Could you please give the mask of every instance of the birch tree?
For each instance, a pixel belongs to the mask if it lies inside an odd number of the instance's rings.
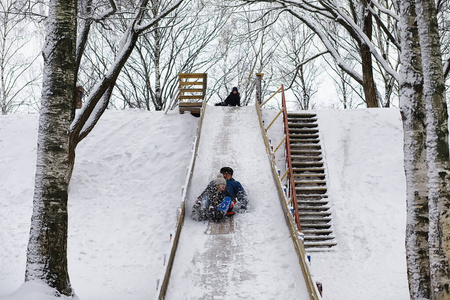
[[[401,107],[404,126],[405,172],[407,180],[407,220],[406,245],[410,294],[412,299],[450,299],[449,257],[450,245],[450,223],[449,206],[450,202],[448,182],[449,178],[448,116],[445,98],[445,84],[435,4],[433,0],[402,0],[400,8],[400,31],[402,35],[402,66],[403,74],[400,84]]]
[[[79,142],[89,134],[107,107],[116,79],[134,47],[138,36],[153,26],[156,22],[165,17],[179,6],[183,0],[176,1],[158,16],[143,23],[143,17],[147,8],[148,0],[139,1],[136,6],[134,16],[130,21],[128,29],[122,38],[121,50],[106,74],[100,80],[88,99],[84,109],[75,117],[75,88],[78,69],[92,22],[103,20],[116,12],[117,6],[113,0],[109,0],[109,6],[97,6],[98,10],[91,10],[91,14],[85,15],[77,39],[77,8],[80,3],[76,0],[56,0],[49,2],[46,39],[43,51],[44,65],[44,73],[38,135],[37,163],[30,234],[27,252],[27,262],[25,276],[25,281],[39,281],[55,289],[57,295],[74,296],[70,282],[67,266],[67,233],[68,215],[67,210],[68,188],[75,160],[75,149]],[[92,7],[92,1],[86,0],[88,4]]]
[[[69,154],[69,145],[70,141],[68,129],[71,122],[71,114],[73,107],[75,80],[76,26],[77,4],[76,0],[56,0],[50,2],[49,13],[47,21],[47,35],[43,51],[44,69],[39,127],[35,186],[30,234],[27,253],[27,264],[25,276],[25,281],[37,280],[45,283],[56,290],[60,294],[72,296],[73,294],[67,269],[67,219],[68,181],[70,177]]]
[[[401,58],[400,79],[399,83],[400,93],[400,106],[403,123],[404,141],[404,163],[406,182],[407,217],[406,232],[406,246],[407,270],[410,294],[412,299],[429,299],[430,291],[429,257],[428,252],[428,197],[426,152],[425,103],[423,97],[423,73],[417,24],[415,23],[416,15],[414,1],[405,2],[398,13],[404,17],[400,19],[400,31],[403,51]]]
[[[431,299],[450,299],[450,189],[449,185],[450,175],[450,167],[448,129],[448,114],[445,96],[445,82],[443,70],[440,38],[438,30],[437,13],[434,0],[415,0],[418,24],[424,75],[424,95],[427,111],[427,153],[429,185],[429,230],[428,234],[431,288]]]

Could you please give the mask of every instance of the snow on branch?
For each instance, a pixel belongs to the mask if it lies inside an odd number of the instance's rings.
[[[368,46],[373,56],[380,64],[386,71],[386,72],[398,81],[399,80],[399,76],[397,72],[391,68],[384,58],[379,54],[377,50],[374,46],[372,42],[357,24],[344,12],[343,12],[341,8],[336,7],[337,11],[339,14],[340,18],[354,30],[354,33],[356,33],[361,43],[363,43]]]
[[[123,67],[126,63],[134,48],[139,35],[165,17],[179,6],[184,0],[177,0],[175,3],[144,26],[139,26],[147,9],[148,0],[143,0],[140,4],[133,21],[129,24],[128,28],[124,34],[120,43],[120,48],[117,56],[107,72],[93,90],[82,109],[76,116],[69,129],[72,136],[72,140],[76,144],[89,134],[96,124],[107,107],[116,81]]]
[[[390,75],[397,81],[399,80],[399,75],[387,62],[379,53],[370,39],[349,15],[348,11],[341,7],[336,5],[336,1],[329,1],[325,0],[313,3],[312,5],[309,1],[300,0],[264,0],[267,2],[277,3],[285,7],[288,11],[301,20],[317,34],[340,66],[353,78],[359,82],[361,76],[358,74],[343,62],[338,53],[333,48],[326,35],[316,24],[319,21],[313,21],[306,13],[307,12],[320,18],[320,16],[330,19],[344,27],[353,38],[363,44],[367,45],[372,55],[385,70]],[[398,16],[379,5],[376,7],[397,20]],[[391,34],[390,38],[394,41],[397,41]],[[293,10],[304,11],[306,12],[304,14]],[[245,0],[251,3],[257,1],[251,0]],[[398,49],[398,43],[394,43]]]
[[[117,9],[117,6],[114,0],[109,0],[110,5],[111,7],[103,12],[103,13],[98,16],[99,17],[93,18],[94,21],[98,21],[103,20],[116,13]]]
[[[362,85],[363,79],[361,74],[360,74],[352,68],[344,61],[336,50],[332,45],[331,41],[329,39],[322,31],[318,26],[315,21],[314,21],[304,14],[299,12],[294,11],[292,8],[287,8],[286,6],[286,10],[296,17],[302,21],[312,30],[316,33],[321,40],[324,45],[335,60],[337,64],[340,67],[356,81]]]
[[[370,3],[374,5],[379,11],[391,17],[397,21],[401,20],[400,19],[399,15],[397,14],[393,11],[384,7],[378,3],[378,1],[371,0]],[[366,7],[372,12],[373,10],[371,6],[369,5]],[[373,13],[375,16],[376,14],[375,12],[375,14]]]
[[[136,26],[135,29],[137,32],[141,33],[147,30],[153,26],[172,12],[181,5],[181,3],[185,0],[177,0],[173,5],[169,7],[161,13],[156,17],[151,20],[147,23],[143,25],[139,26]]]

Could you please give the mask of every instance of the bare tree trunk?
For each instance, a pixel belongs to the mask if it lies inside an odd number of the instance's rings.
[[[423,74],[418,31],[415,21],[416,17],[414,0],[406,0],[402,6],[400,25],[400,30],[402,45],[402,65],[399,85],[400,89],[400,107],[403,121],[404,139],[404,164],[406,179],[407,204],[406,249],[409,287],[411,299],[429,299],[430,293],[430,282],[428,248],[428,200],[426,152],[426,134],[425,121],[426,115],[423,94]]]
[[[154,107],[155,105],[155,110],[159,111],[163,109],[163,103],[161,91],[161,72],[160,59],[162,54],[161,51],[161,40],[160,33],[158,28],[155,28],[154,33],[155,45],[154,54],[155,76],[155,93],[153,97]]]
[[[435,3],[433,0],[416,0],[417,20],[419,32],[424,73],[424,91],[427,110],[427,150],[429,185],[429,245],[431,288],[431,299],[436,300],[450,299],[450,271],[449,267],[450,257],[450,193],[448,184],[450,179],[450,168],[448,130],[448,115],[445,94],[445,82],[442,64],[442,58]]]
[[[67,268],[67,236],[68,216],[67,212],[68,184],[70,176],[69,159],[69,129],[75,96],[75,65],[77,26],[77,0],[56,0],[50,2],[47,35],[43,53],[44,61],[44,73],[39,128],[36,172],[33,211],[27,255],[27,262],[25,280],[29,281],[34,280],[41,281],[56,289],[60,294],[73,295]]]
[[[363,87],[365,98],[366,104],[368,108],[375,108],[379,107],[373,74],[372,57],[367,45],[361,45],[360,50],[362,62]]]
[[[373,72],[373,64],[371,51],[368,44],[362,43],[358,41],[360,51],[363,80],[363,84],[362,84],[364,92],[366,104],[368,108],[374,108],[379,107]],[[366,35],[369,40],[372,40],[372,15],[368,10],[366,6],[368,5],[366,1],[362,1],[363,6],[362,10],[362,30]]]

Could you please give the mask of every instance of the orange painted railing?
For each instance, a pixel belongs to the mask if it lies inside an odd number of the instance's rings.
[[[284,129],[286,137],[285,141],[286,157],[286,162],[288,166],[288,175],[287,179],[288,187],[288,195],[291,199],[290,201],[293,208],[293,214],[295,222],[299,231],[301,230],[297,198],[292,164],[291,155],[290,142],[289,131],[287,110],[284,89],[283,84],[281,88],[282,96],[283,115],[284,123]]]

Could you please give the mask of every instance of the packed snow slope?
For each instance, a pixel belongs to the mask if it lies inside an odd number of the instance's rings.
[[[170,235],[174,231],[177,211],[191,155],[192,144],[199,119],[186,114],[137,111],[107,111],[91,134],[78,146],[76,163],[69,193],[69,213],[68,260],[71,283],[80,300],[142,300],[155,298],[157,283],[161,280],[171,244]],[[317,110],[326,159],[330,202],[333,212],[333,227],[338,245],[331,252],[311,253],[311,267],[315,280],[323,283],[324,299],[343,300],[408,300],[404,238],[406,216],[402,145],[402,128],[399,111],[395,109],[360,109],[356,110]],[[195,198],[223,164],[228,164],[235,169],[235,178],[243,184],[250,196],[250,213],[235,215],[235,236],[226,245],[241,252],[229,255],[230,259],[215,259],[208,256],[218,250],[204,243],[214,238],[205,233],[206,224],[186,220],[186,232],[192,225],[193,241],[181,249],[189,253],[198,252],[217,264],[209,268],[200,260],[179,260],[185,255],[179,251],[175,268],[197,272],[222,272],[224,284],[233,284],[226,293],[242,299],[282,299],[293,290],[298,291],[303,280],[295,260],[290,266],[281,264],[292,259],[283,219],[276,225],[271,219],[278,220],[278,199],[259,195],[263,191],[272,194],[264,185],[272,185],[265,153],[261,153],[257,120],[248,114],[253,113],[254,107],[236,109],[207,107],[207,111],[213,116],[220,109],[228,109],[230,113],[205,122],[202,138],[214,140],[207,132],[231,125],[236,118],[250,118],[245,126],[235,129],[243,140],[235,140],[232,135],[222,134],[217,144],[212,143],[200,152],[189,196],[189,202]],[[0,299],[17,300],[61,299],[51,297],[51,291],[36,285],[23,285],[33,195],[36,155],[37,115],[12,115],[0,117]],[[209,277],[204,273],[196,279],[188,273],[184,281],[179,271],[174,273],[168,295],[178,296],[175,284],[189,294],[189,288],[199,290]],[[257,287],[242,291],[248,280],[256,280],[276,289],[280,296],[266,297]],[[281,121],[277,122],[267,131],[275,146],[282,138]],[[270,265],[277,264],[268,275],[264,265],[250,271],[247,262],[258,261]],[[263,110],[263,117],[268,125],[279,111]],[[236,150],[233,145],[240,143],[247,145],[244,153]],[[271,238],[287,245],[284,250],[267,239]],[[190,298],[198,299],[209,293],[210,289]],[[287,279],[286,283],[279,282],[279,278]],[[268,291],[268,295],[274,295],[276,291]],[[258,220],[264,212],[264,221]],[[217,265],[225,260],[226,266]],[[297,278],[291,280],[286,273]],[[264,292],[270,288],[260,287]],[[189,298],[183,294],[180,299]]]
[[[207,107],[203,123],[197,158],[188,195],[186,220],[183,227],[166,299],[309,299],[296,253],[284,218],[260,129],[255,107]],[[211,233],[218,225],[207,221],[197,222],[190,218],[191,207],[210,181],[214,179],[219,172],[220,168],[226,166],[232,167],[234,171],[233,177],[241,183],[248,193],[249,201],[248,212],[237,214],[231,218],[232,228],[229,232],[218,234]]]

